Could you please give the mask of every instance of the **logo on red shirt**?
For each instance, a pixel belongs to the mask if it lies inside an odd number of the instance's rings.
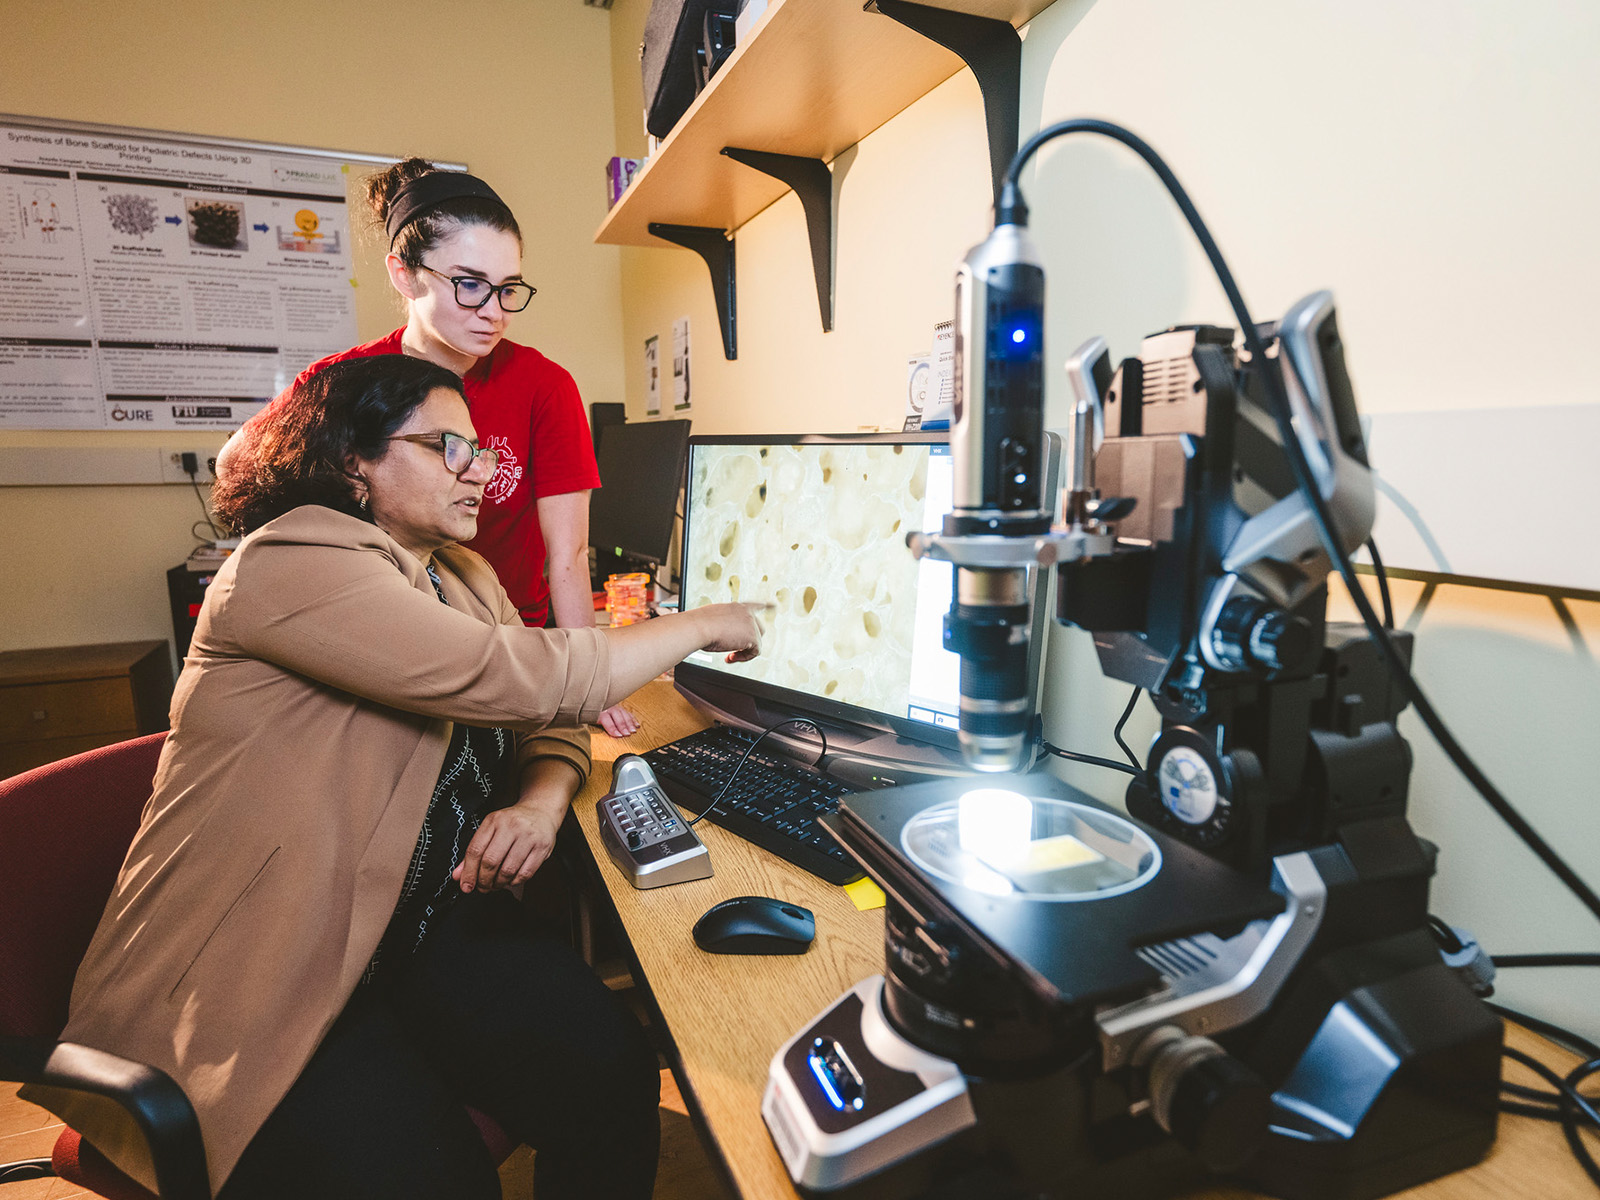
[[[486,486],[485,498],[496,504],[505,502],[516,490],[524,474],[524,468],[512,451],[508,439],[499,435],[492,435],[485,444],[485,448],[497,450],[499,457],[499,463],[495,474]]]

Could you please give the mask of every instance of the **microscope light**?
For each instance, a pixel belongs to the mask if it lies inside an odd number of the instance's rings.
[[[1002,864],[1019,859],[1025,854],[1032,837],[1033,805],[1029,798],[1015,791],[1003,788],[976,787],[961,795],[958,801],[958,841],[963,852],[986,863]]]

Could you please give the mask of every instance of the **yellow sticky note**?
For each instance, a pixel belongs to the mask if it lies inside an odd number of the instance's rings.
[[[866,911],[886,906],[886,897],[881,888],[868,876],[854,882],[844,885],[844,891],[859,911]]]

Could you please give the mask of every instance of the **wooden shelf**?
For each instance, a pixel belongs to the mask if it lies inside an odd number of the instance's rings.
[[[732,146],[830,161],[964,67],[959,57],[890,18],[863,10],[861,0],[774,0],[746,40],[725,63],[603,221],[594,238],[600,244],[666,246],[647,231],[650,222],[736,229],[789,191],[784,183],[722,156],[723,147]],[[942,0],[940,5],[1020,26],[1048,6],[1053,0]]]

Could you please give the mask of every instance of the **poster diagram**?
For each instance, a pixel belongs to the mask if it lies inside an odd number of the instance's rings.
[[[691,355],[689,318],[685,316],[673,321],[673,411],[680,414],[691,410],[692,394],[690,374]]]
[[[326,156],[118,134],[0,124],[0,429],[236,428],[313,361],[356,340],[344,165]]]

